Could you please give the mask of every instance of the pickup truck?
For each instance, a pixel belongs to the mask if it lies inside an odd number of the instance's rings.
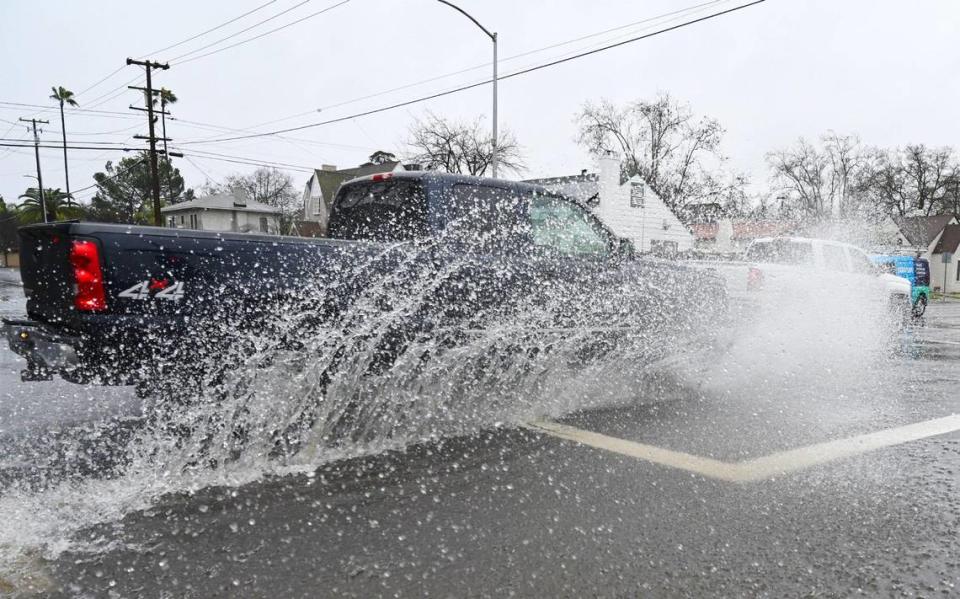
[[[316,239],[81,222],[59,222],[21,227],[21,276],[27,300],[27,320],[5,320],[10,347],[27,360],[23,381],[45,380],[55,375],[76,383],[149,385],[165,376],[165,368],[201,363],[203,355],[225,353],[231,344],[257,345],[258,339],[280,334],[289,348],[322,330],[352,328],[376,338],[379,367],[389,367],[411,339],[453,330],[460,336],[505,325],[529,327],[531,334],[573,338],[584,347],[583,359],[595,359],[626,336],[648,335],[650,347],[662,351],[714,328],[725,309],[724,283],[710,271],[648,261],[635,255],[630,242],[618,238],[582,205],[538,186],[502,180],[423,172],[398,172],[351,180],[340,186],[331,208],[327,238]],[[296,327],[277,326],[293,315],[300,319]]]

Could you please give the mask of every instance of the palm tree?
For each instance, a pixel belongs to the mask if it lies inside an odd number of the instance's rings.
[[[57,187],[56,189],[45,189],[43,195],[48,218],[55,221],[81,217],[82,211],[79,206],[71,204],[69,196]],[[19,196],[23,201],[17,208],[19,221],[24,224],[43,222],[43,210],[41,206],[40,193],[39,188],[28,188],[25,193]]]
[[[161,110],[162,133],[164,149],[164,157],[168,167],[167,172],[169,177],[170,168],[169,170],[170,159],[167,147],[167,138],[165,126],[165,117],[167,104],[173,104],[177,102],[178,98],[172,91],[162,86],[159,91]],[[168,194],[169,196],[169,179],[167,182]]]
[[[73,99],[74,93],[62,86],[51,88],[53,92],[50,98],[58,101],[60,106],[64,161],[65,168],[66,190],[66,194],[69,203],[72,198],[70,191],[68,166],[67,157],[67,149],[64,110],[65,103],[75,107],[79,104]]]

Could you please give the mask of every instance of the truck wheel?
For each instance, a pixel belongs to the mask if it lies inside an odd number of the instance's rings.
[[[913,307],[913,316],[916,318],[922,317],[925,312],[927,305],[927,299],[926,295],[920,295],[917,300]]]

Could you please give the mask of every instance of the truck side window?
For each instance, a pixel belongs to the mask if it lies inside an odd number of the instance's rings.
[[[610,244],[608,239],[597,227],[590,216],[580,207],[559,197],[547,195],[534,195],[529,210],[533,245],[552,250],[561,254],[576,256],[601,256],[610,254]]]
[[[809,242],[780,239],[766,241],[756,241],[749,246],[744,257],[748,260],[765,263],[784,264],[808,266],[814,264],[812,246]]]
[[[509,241],[515,242],[522,233],[519,229],[520,219],[519,198],[513,190],[499,187],[473,184],[454,184],[446,206],[447,214],[447,233],[456,237],[462,237],[464,241],[491,246],[500,246]]]
[[[385,241],[406,241],[426,236],[428,230],[427,221],[426,195],[421,183],[414,181],[395,180],[357,183],[341,188],[337,196],[328,226],[328,237],[343,239]]]

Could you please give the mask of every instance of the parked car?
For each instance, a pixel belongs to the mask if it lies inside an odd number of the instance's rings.
[[[911,306],[911,284],[903,278],[884,272],[874,264],[864,251],[851,244],[828,240],[797,237],[759,238],[750,244],[745,252],[745,259],[749,264],[746,276],[747,291],[771,290],[776,292],[802,272],[812,273],[806,280],[816,285],[826,294],[835,291],[862,288],[866,294],[882,294],[893,311],[909,315]]]
[[[914,317],[919,317],[924,314],[930,299],[930,269],[928,260],[918,257],[894,255],[873,255],[870,259],[880,267],[889,269],[890,273],[905,279],[911,284],[911,297]]]
[[[206,332],[247,326],[255,335],[289,334],[295,347],[306,331],[277,333],[277,306],[285,304],[295,315],[310,314],[314,324],[361,328],[357,321],[373,322],[364,329],[379,340],[378,361],[389,364],[411,339],[445,330],[475,331],[524,310],[546,314],[521,321],[534,329],[531,333],[567,336],[593,351],[637,331],[658,331],[652,356],[668,338],[668,331],[696,332],[716,322],[725,305],[723,284],[713,273],[643,259],[580,204],[538,186],[501,180],[422,172],[371,175],[344,183],[334,197],[327,240],[75,222],[30,225],[19,229],[28,319],[6,321],[11,348],[28,360],[24,380],[46,379],[56,373],[73,382],[148,384],[164,376],[160,364],[191,364],[201,352],[218,353],[225,349],[196,341]]]

